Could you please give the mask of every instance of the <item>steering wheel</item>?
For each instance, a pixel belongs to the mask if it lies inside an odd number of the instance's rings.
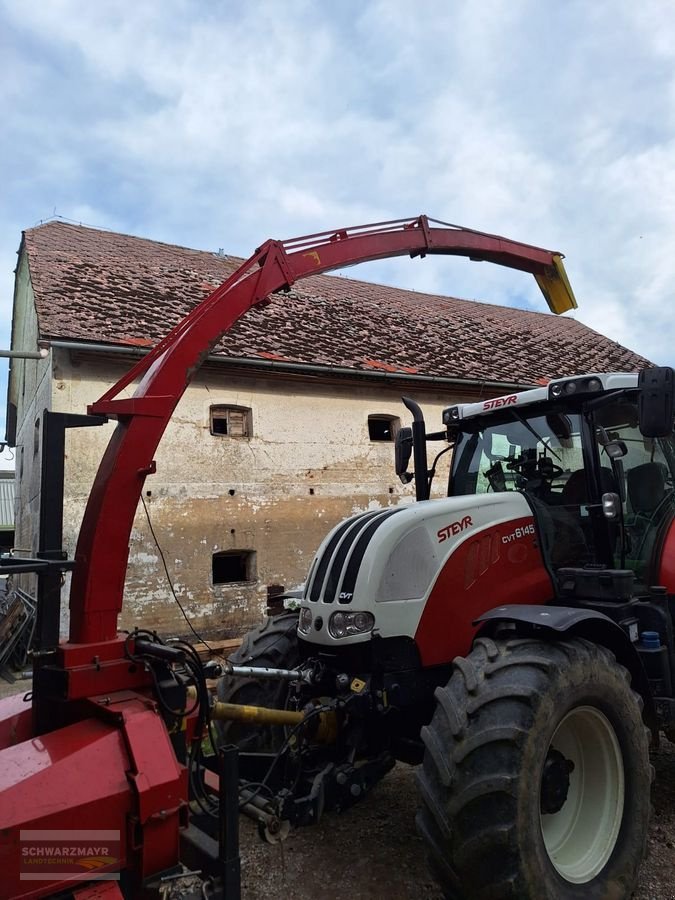
[[[537,470],[542,478],[551,481],[562,476],[565,473],[563,468],[549,461],[545,467],[539,465]],[[544,460],[540,460],[541,463]]]
[[[533,460],[527,456],[522,456],[507,463],[506,468],[524,477],[530,478],[536,475],[546,481],[552,481],[556,478],[561,477],[564,473],[563,468],[553,463],[549,457],[543,457],[537,460]]]

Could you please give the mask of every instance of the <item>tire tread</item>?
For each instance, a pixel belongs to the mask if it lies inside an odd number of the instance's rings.
[[[523,777],[521,755],[549,684],[573,671],[578,681],[591,684],[602,676],[641,714],[642,700],[630,687],[630,675],[609,650],[579,637],[550,643],[527,637],[515,637],[504,641],[481,636],[468,657],[454,661],[453,673],[448,685],[436,689],[437,708],[431,722],[421,730],[426,751],[423,765],[417,776],[422,804],[415,821],[430,853],[432,868],[447,896],[457,900],[540,900],[527,886],[528,881],[518,847],[518,790]],[[646,759],[649,733],[642,722],[642,733],[636,739]],[[615,900],[631,896],[630,876]]]

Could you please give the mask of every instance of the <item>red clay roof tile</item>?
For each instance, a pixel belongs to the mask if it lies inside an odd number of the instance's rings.
[[[254,308],[227,333],[215,351],[231,358],[260,358],[357,369],[365,373],[377,370],[453,378],[532,383],[589,371],[635,371],[648,361],[571,318],[410,291],[333,276],[315,276],[298,283],[289,293],[273,295],[264,309]],[[86,227],[53,222],[25,231],[25,244],[35,296],[41,337],[143,346],[156,342],[204,297],[234,271],[242,260]]]

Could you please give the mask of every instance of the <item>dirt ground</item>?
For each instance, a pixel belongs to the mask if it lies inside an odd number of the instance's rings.
[[[327,814],[318,826],[294,831],[281,845],[262,844],[253,823],[244,820],[241,827],[242,900],[441,900],[442,896],[427,872],[423,845],[416,832],[414,818],[417,801],[413,768],[400,764],[372,792],[365,802],[339,815]],[[633,900],[675,900],[675,746],[664,740],[662,746],[653,756],[656,775],[653,791],[653,813],[647,858],[642,867],[639,887]]]
[[[400,764],[372,792],[365,802],[340,815],[327,814],[319,825],[293,831],[283,843],[272,845],[262,842],[253,823],[242,817],[240,830],[242,881],[242,900],[442,900],[426,868],[424,847],[415,830],[414,818],[417,801],[413,768]],[[634,900],[675,900],[675,746],[664,739],[661,748],[653,753],[655,779],[652,795],[653,810],[647,857],[642,867],[640,881]],[[21,680],[11,686],[0,680],[0,697],[30,690],[30,680]]]

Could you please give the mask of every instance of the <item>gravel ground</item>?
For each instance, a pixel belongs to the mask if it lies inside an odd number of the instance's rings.
[[[0,698],[8,697],[18,693],[24,694],[31,690],[32,684],[32,678],[24,678],[18,677],[19,672],[16,674],[14,683],[7,682],[4,678],[0,678]]]
[[[253,823],[242,817],[241,830],[242,900],[442,900],[426,868],[424,848],[415,830],[414,817],[417,801],[413,768],[399,764],[371,793],[365,801],[340,815],[327,814],[319,825],[293,831],[283,843],[272,845],[262,842]],[[656,775],[652,793],[653,813],[646,859],[642,866],[640,881],[634,900],[675,900],[675,746],[664,739],[660,749],[652,754]],[[0,680],[0,697],[30,690],[30,680],[21,680],[11,686]]]

